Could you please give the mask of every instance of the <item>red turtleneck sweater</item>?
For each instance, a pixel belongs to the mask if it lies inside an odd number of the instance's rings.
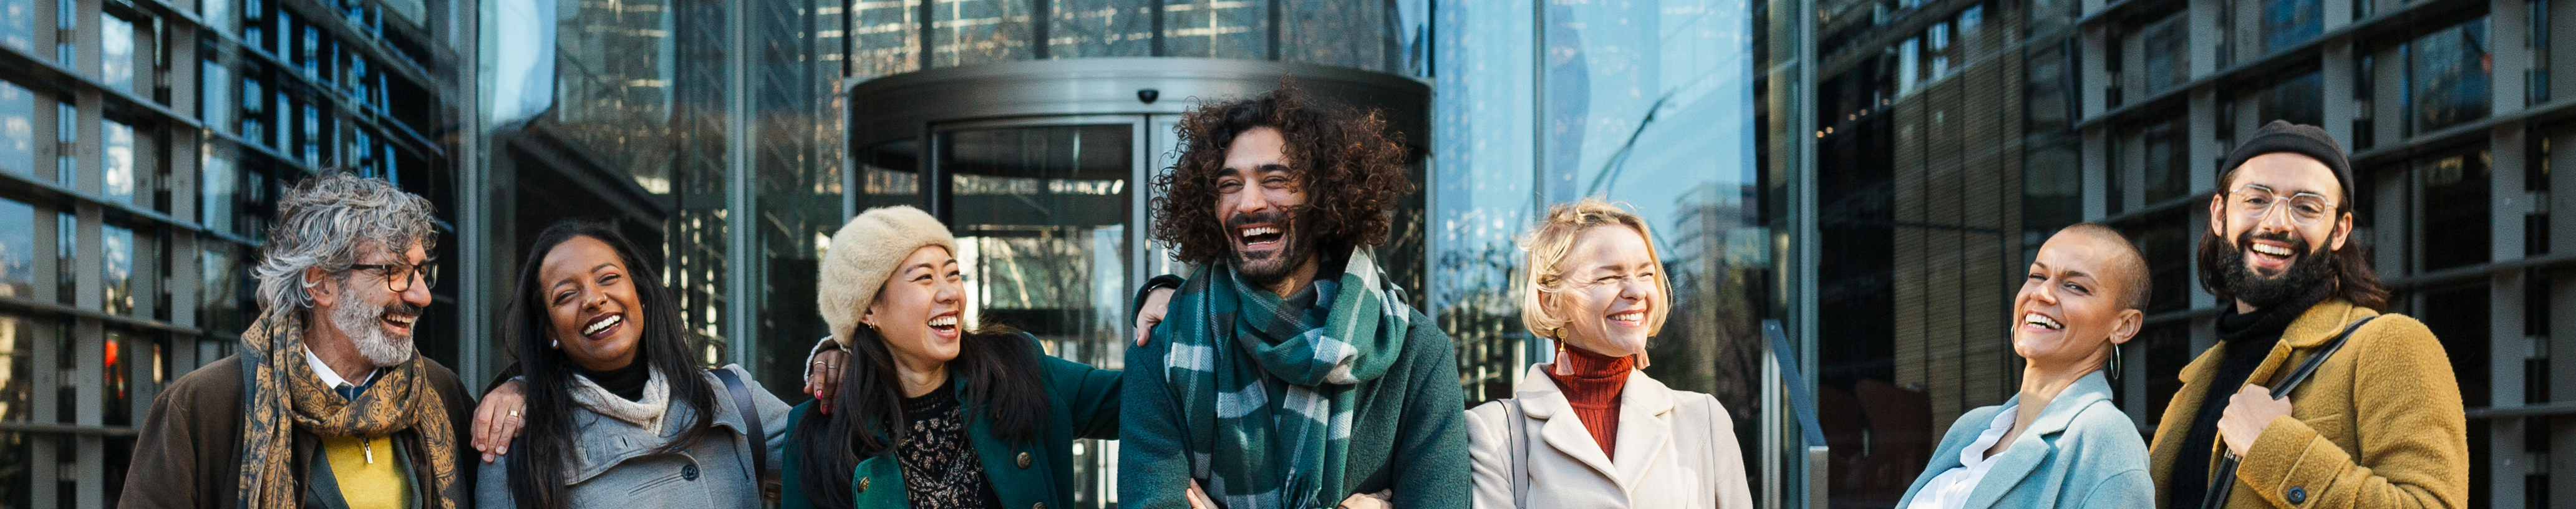
[[[1548,371],[1548,377],[1562,390],[1575,413],[1607,457],[1614,459],[1620,401],[1626,379],[1633,370],[1634,356],[1609,357],[1569,345],[1555,362],[1571,374],[1559,374],[1553,365]]]

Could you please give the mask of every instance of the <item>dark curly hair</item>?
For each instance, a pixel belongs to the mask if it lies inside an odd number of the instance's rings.
[[[1409,151],[1380,111],[1360,111],[1312,101],[1292,83],[1284,83],[1277,89],[1254,98],[1205,105],[1186,114],[1176,127],[1183,150],[1176,165],[1156,178],[1154,239],[1177,247],[1174,258],[1189,263],[1212,263],[1228,255],[1230,235],[1216,215],[1216,182],[1228,148],[1238,134],[1260,126],[1279,130],[1286,140],[1285,155],[1300,188],[1308,191],[1306,203],[1293,210],[1297,230],[1325,250],[1382,244],[1387,240],[1392,220],[1390,213],[1402,197],[1416,190],[1407,176]]]

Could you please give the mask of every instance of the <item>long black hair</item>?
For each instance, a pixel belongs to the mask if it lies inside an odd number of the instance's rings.
[[[856,327],[847,347],[848,359],[829,415],[807,412],[788,446],[807,451],[801,462],[803,489],[815,507],[838,509],[852,507],[854,500],[849,479],[861,458],[884,454],[906,439],[901,388],[892,353],[875,329]],[[1029,444],[1035,441],[1050,409],[1042,384],[1038,356],[1043,355],[1034,342],[1008,327],[992,326],[975,329],[961,338],[959,355],[948,364],[953,383],[964,382],[961,396],[970,409],[981,409],[991,417],[993,434],[1006,443]]]
[[[703,383],[690,354],[694,351],[673,295],[630,242],[608,225],[583,221],[561,221],[542,231],[524,259],[515,291],[501,319],[500,332],[523,369],[526,415],[521,433],[513,441],[507,463],[510,490],[518,507],[561,508],[570,506],[565,477],[578,457],[576,410],[579,406],[572,397],[576,364],[560,350],[549,348],[551,318],[546,308],[540,271],[544,258],[556,247],[575,238],[588,237],[609,245],[621,259],[639,296],[640,344],[636,362],[643,362],[669,381],[671,405],[688,411],[671,410],[687,419],[677,423],[683,433],[654,452],[663,453],[684,450],[706,434],[716,403],[710,384]]]

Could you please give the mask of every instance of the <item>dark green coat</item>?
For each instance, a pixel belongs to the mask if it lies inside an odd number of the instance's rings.
[[[1047,356],[1040,356],[1041,380],[1051,408],[1036,444],[1008,444],[993,436],[990,414],[970,401],[961,401],[963,414],[969,416],[968,433],[989,481],[1005,508],[1065,509],[1073,507],[1072,495],[1079,485],[1071,470],[1076,460],[1070,449],[1074,438],[1118,439],[1121,373]],[[896,457],[891,453],[861,459],[851,478],[838,481],[849,483],[854,491],[854,508],[909,508],[904,482]],[[803,482],[831,482],[802,479],[800,469],[805,450],[791,442],[782,456],[782,509],[801,509],[813,507],[805,495]],[[809,401],[790,410],[788,435],[791,439],[815,404]],[[967,391],[958,390],[961,400]]]

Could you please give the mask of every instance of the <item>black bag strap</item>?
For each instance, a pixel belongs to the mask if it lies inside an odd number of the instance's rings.
[[[2334,337],[2322,345],[2298,366],[2273,384],[2272,396],[2275,400],[2286,398],[2319,368],[2330,357],[2340,349],[2356,331],[2379,316],[2374,315],[2355,320]],[[2204,493],[2204,499],[2200,506],[2204,509],[2218,509],[2225,504],[2234,485],[2235,473],[2241,460],[2232,453],[2224,453],[2219,466]]]
[[[732,370],[721,368],[710,368],[709,371],[722,381],[745,423],[747,438],[760,491],[765,500],[778,500],[778,481],[769,465],[765,427],[758,414],[758,410],[744,382]]]
[[[2285,398],[2298,387],[2331,356],[2341,348],[2358,329],[2375,319],[2377,315],[2356,319],[2336,336],[2321,346],[2299,366],[2274,384],[2272,392],[2275,399]]]

